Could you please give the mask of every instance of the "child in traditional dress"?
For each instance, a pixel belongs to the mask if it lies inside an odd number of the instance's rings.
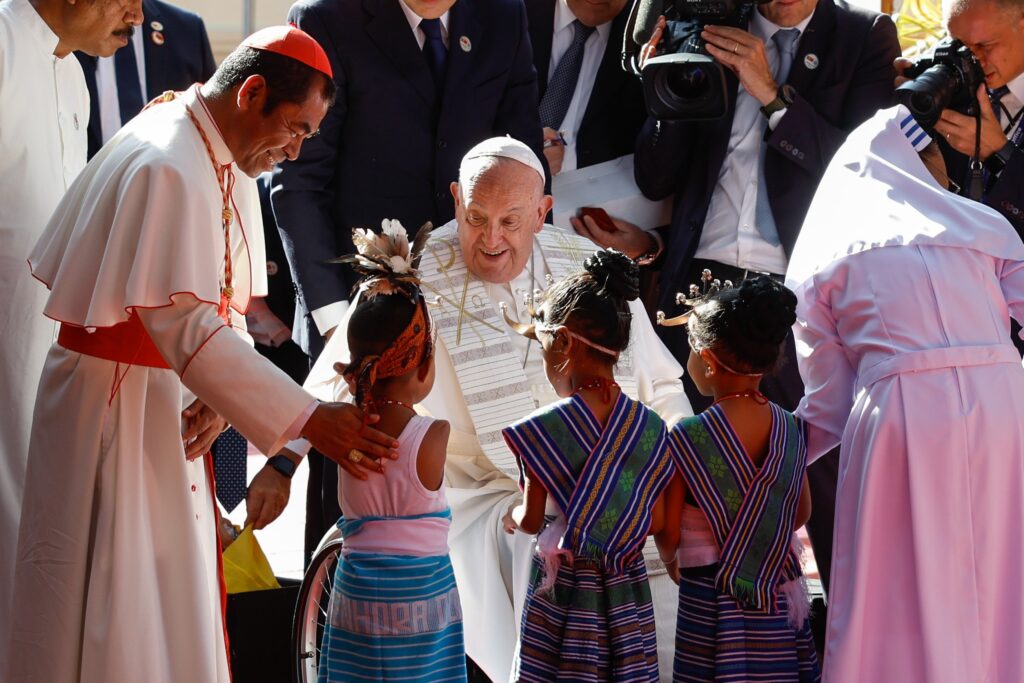
[[[658,681],[654,613],[642,549],[652,523],[657,523],[656,504],[673,473],[663,421],[652,411],[624,394],[613,379],[613,366],[629,342],[631,317],[627,303],[638,296],[638,270],[631,260],[615,251],[600,251],[586,260],[585,271],[554,284],[545,295],[532,325],[509,323],[541,344],[547,377],[563,400],[543,408],[502,431],[519,464],[524,501],[505,516],[505,530],[539,534],[512,678],[518,681]]]
[[[700,392],[715,399],[711,407],[699,415],[679,421],[668,437],[681,475],[673,478],[665,497],[665,526],[655,535],[660,554],[680,588],[673,681],[818,681],[820,673],[808,619],[808,602],[797,553],[794,549],[794,532],[810,517],[810,496],[805,472],[807,453],[805,427],[794,416],[770,402],[759,390],[761,378],[777,365],[783,343],[795,319],[796,297],[791,291],[765,275],[695,301],[687,321],[691,351],[686,369]]]
[[[346,331],[351,362],[342,371],[358,406],[381,417],[375,427],[399,440],[398,459],[388,462],[382,474],[359,479],[342,470],[338,487],[344,515],[338,524],[345,542],[334,579],[319,668],[319,681],[467,681],[461,607],[447,544],[451,515],[443,484],[449,423],[417,415],[412,406],[428,395],[434,380],[431,323],[415,269],[425,234],[422,230],[411,250],[403,227],[387,220],[381,235],[359,230],[353,232],[358,255],[350,260],[368,278],[363,281]],[[349,457],[356,462],[365,456],[353,450]]]

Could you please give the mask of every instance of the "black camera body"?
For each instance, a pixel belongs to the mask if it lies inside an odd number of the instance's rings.
[[[978,116],[977,90],[985,81],[984,70],[970,49],[958,40],[947,38],[935,46],[932,55],[920,58],[904,74],[913,80],[905,82],[896,89],[897,102],[906,106],[921,126],[930,131],[938,120],[943,109],[950,108],[966,115]]]
[[[634,8],[634,17],[639,12],[642,20],[663,12],[667,23],[659,47],[660,56],[648,59],[641,73],[646,106],[650,115],[662,120],[709,120],[724,117],[728,111],[728,94],[725,68],[708,54],[701,32],[706,24],[732,26],[746,30],[754,5],[770,0],[670,0],[662,12],[659,0],[641,0]],[[627,27],[624,56],[628,56],[630,46],[639,42],[644,29],[639,28],[634,32]]]

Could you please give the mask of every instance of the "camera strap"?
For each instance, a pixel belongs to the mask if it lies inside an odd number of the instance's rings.
[[[974,151],[970,159],[970,170],[967,185],[967,196],[971,199],[978,201],[982,201],[984,195],[986,182],[985,173],[980,157],[981,118],[980,111],[975,114],[976,127]]]

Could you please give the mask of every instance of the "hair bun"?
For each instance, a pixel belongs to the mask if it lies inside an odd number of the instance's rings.
[[[631,302],[639,297],[639,268],[634,261],[620,252],[612,249],[597,251],[585,260],[584,267],[603,289],[615,296]]]
[[[796,309],[797,299],[794,293],[783,285],[766,275],[762,275],[755,278],[746,280],[740,285],[735,304],[744,314],[738,318],[744,322],[745,333],[754,340],[773,343],[782,343],[796,320]]]

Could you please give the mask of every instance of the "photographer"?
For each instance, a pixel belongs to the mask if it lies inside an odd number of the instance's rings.
[[[954,0],[949,9],[947,24],[949,33],[972,51],[984,72],[985,86],[979,87],[976,94],[980,113],[980,138],[977,134],[977,119],[947,108],[934,129],[946,141],[943,150],[951,178],[967,192],[970,185],[970,159],[976,153],[984,168],[982,194],[976,198],[1003,214],[1019,234],[1024,235],[1024,129],[1021,124],[1024,97],[1024,0]],[[905,82],[904,72],[913,63],[900,57],[894,64],[900,75],[896,80],[897,86]]]
[[[762,271],[781,276],[819,179],[847,133],[891,101],[895,73],[892,64],[900,49],[894,24],[887,16],[828,0],[777,0],[756,6],[746,29],[708,25],[702,33],[709,55],[727,68],[729,115],[710,121],[659,121],[649,117],[637,141],[636,180],[643,193],[653,200],[675,195],[672,226],[661,233],[666,246],[662,262],[659,309],[673,311],[675,293],[698,281],[701,270],[708,267],[716,278],[739,281]],[[828,583],[835,476],[835,457],[822,459],[810,472],[815,511],[809,529],[824,583]],[[789,359],[773,382],[764,385],[770,398],[787,409],[795,408],[803,392],[790,343],[786,351]],[[663,339],[679,360],[688,356],[687,337],[676,328],[659,328]],[[638,252],[627,244],[632,233],[621,229],[612,236],[626,253]],[[695,410],[707,404],[684,378]],[[661,34],[660,24],[650,42],[656,44]]]

